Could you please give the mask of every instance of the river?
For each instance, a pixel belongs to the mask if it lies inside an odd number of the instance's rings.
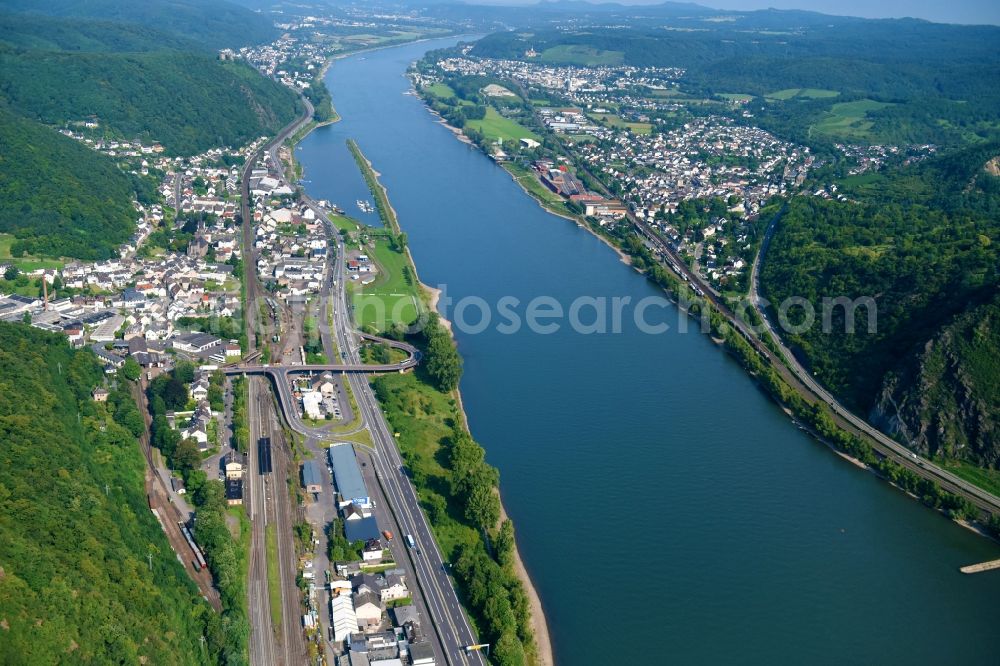
[[[800,431],[705,334],[679,331],[676,310],[659,308],[654,316],[672,325],[665,334],[645,333],[626,315],[620,334],[584,334],[562,327],[556,332],[455,332],[466,366],[461,388],[472,432],[499,471],[505,503],[516,524],[522,555],[545,605],[557,663],[577,666],[606,663],[609,658],[622,663],[996,663],[1000,621],[1000,572],[963,576],[958,566],[1000,556],[998,546],[950,522],[849,463]],[[523,304],[544,295],[567,307],[579,296],[654,298],[660,294],[603,243],[568,221],[545,212],[488,158],[454,138],[409,91],[405,68],[428,50],[455,43],[448,38],[353,56],[333,63],[326,80],[343,121],[314,131],[297,150],[312,197],[329,199],[356,214],[355,200],[370,198],[344,142],[353,137],[381,174],[411,247],[421,279],[458,299],[477,295],[490,303],[511,295]]]

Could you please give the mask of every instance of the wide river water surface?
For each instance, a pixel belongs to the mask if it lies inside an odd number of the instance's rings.
[[[480,297],[493,308],[493,321],[483,332],[455,331],[466,366],[461,388],[473,434],[501,474],[503,499],[516,525],[520,549],[545,606],[557,663],[577,666],[609,663],[763,663],[996,664],[1000,642],[1000,571],[965,577],[958,566],[1000,556],[1000,548],[938,515],[843,459],[799,430],[732,360],[693,326],[684,334],[673,307],[649,308],[647,320],[670,323],[670,331],[656,334],[641,330],[627,307],[619,333],[578,333],[564,321],[556,332],[500,331],[496,305],[503,296],[518,299],[511,310],[524,320],[528,303],[539,296],[554,299],[566,310],[579,297],[643,299],[662,295],[598,239],[564,219],[546,213],[487,157],[457,140],[412,94],[404,70],[428,50],[456,43],[449,38],[366,53],[335,61],[326,79],[342,121],[313,131],[297,150],[311,196],[331,200],[361,218],[354,200],[371,198],[345,145],[353,137],[382,176],[423,280],[456,300]],[[465,309],[466,321],[479,321],[478,305]],[[582,309],[579,319],[593,321],[594,309]]]

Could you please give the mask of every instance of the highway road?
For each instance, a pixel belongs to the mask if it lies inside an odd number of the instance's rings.
[[[816,381],[789,350],[764,310],[759,292],[759,269],[781,214],[771,220],[751,269],[751,304],[763,321],[784,358],[780,358],[761,342],[759,335],[742,317],[737,315],[716,291],[695,272],[688,268],[685,262],[661,236],[658,232],[629,211],[627,217],[641,237],[662,256],[669,259],[676,274],[713,303],[716,308],[759,354],[768,360],[789,383],[807,397],[824,402],[831,408],[839,425],[846,426],[860,435],[866,435],[875,450],[922,477],[934,480],[945,490],[963,496],[982,510],[992,514],[1000,513],[1000,498],[987,492],[922,458],[849,410]],[[599,178],[594,177],[584,164],[578,164],[592,179],[606,195],[611,196]],[[564,155],[572,161],[572,155],[557,141]]]
[[[379,487],[384,492],[402,539],[407,533],[413,536],[415,548],[406,550],[411,564],[409,568],[414,573],[430,611],[430,616],[441,644],[446,664],[485,664],[482,655],[478,652],[467,654],[463,648],[477,642],[444,564],[444,559],[420,506],[415,488],[403,472],[404,465],[394,437],[390,431],[367,378],[357,373],[347,375],[362,418],[369,428],[375,447],[372,458]],[[332,347],[331,333],[335,336],[337,345],[350,363],[359,363],[360,359],[344,286],[344,245],[339,241],[332,268],[333,279],[339,288],[334,290],[334,328],[332,332],[325,326],[320,327],[325,334],[325,347]],[[332,226],[327,221],[329,231],[334,234]]]
[[[464,665],[485,663],[480,653],[465,654],[464,647],[477,641],[460,603],[429,525],[420,508],[416,491],[403,471],[402,459],[366,376],[377,371],[399,371],[398,365],[385,367],[365,365],[360,362],[359,345],[362,338],[381,340],[354,331],[344,288],[344,246],[338,241],[337,254],[330,259],[328,285],[338,285],[321,299],[320,308],[324,312],[328,297],[333,299],[334,325],[332,331],[323,316],[319,326],[326,354],[332,357],[338,350],[343,353],[346,363],[338,366],[247,367],[227,369],[227,373],[265,373],[275,382],[286,421],[292,429],[316,440],[335,440],[336,436],[309,427],[303,421],[291,392],[289,375],[296,372],[330,370],[342,371],[355,397],[363,424],[371,431],[375,450],[367,453],[372,465],[366,467],[376,485],[369,491],[384,497],[383,509],[388,509],[380,517],[398,537],[392,546],[398,562],[409,563],[407,567],[418,586],[419,597],[434,628],[431,638],[437,638],[437,651],[445,664]],[[410,351],[409,367],[420,359],[416,350],[405,344],[387,340],[391,345]],[[401,546],[406,534],[413,535],[415,546],[412,550]],[[331,224],[327,229],[336,236]]]

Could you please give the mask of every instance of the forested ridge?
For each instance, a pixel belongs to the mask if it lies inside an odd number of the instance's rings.
[[[830,331],[824,333],[818,322],[800,334],[788,334],[788,340],[821,380],[855,408],[871,415],[881,425],[921,451],[963,458],[981,464],[1000,464],[1000,443],[994,421],[1000,409],[996,388],[1000,383],[1000,369],[982,351],[984,341],[996,340],[996,300],[1000,292],[1000,178],[985,171],[986,163],[1000,153],[1000,143],[991,143],[843,183],[850,201],[840,202],[805,196],[793,197],[782,215],[762,269],[762,291],[773,304],[794,296],[805,297],[820,314],[823,298],[873,297],[877,306],[877,331],[869,334],[866,308],[858,308],[853,330],[846,331],[843,308],[835,308]],[[790,319],[796,323],[802,310],[792,309]],[[925,402],[932,393],[938,396],[932,405]],[[909,408],[896,410],[899,403],[907,403]]]
[[[0,9],[5,10],[72,19],[94,19],[137,27],[155,28],[157,32],[175,37],[181,37],[203,45],[206,50],[267,42],[277,37],[279,32],[265,15],[259,14],[237,4],[223,0],[45,0],[0,0]]]
[[[113,390],[108,403],[94,403],[89,393],[104,377],[91,351],[72,351],[64,338],[21,325],[0,323],[0,488],[0,664],[81,663],[213,664],[224,648],[220,619],[202,599],[173,553],[145,500],[143,460],[134,433],[143,423],[127,390]],[[199,637],[209,638],[203,647]]]
[[[18,237],[11,249],[14,255],[24,252],[34,255],[66,255],[92,259],[108,257],[117,245],[129,238],[136,213],[131,203],[133,190],[128,178],[110,159],[71,139],[38,124],[17,116],[0,106],[0,232],[10,233]]]
[[[274,133],[297,115],[297,101],[293,93],[241,63],[223,63],[210,55],[163,50],[146,53],[73,53],[61,51],[34,51],[0,45],[0,91],[12,110],[45,124],[55,125],[92,118],[121,137],[161,143],[169,153],[191,155],[219,145],[237,146],[263,134]]]

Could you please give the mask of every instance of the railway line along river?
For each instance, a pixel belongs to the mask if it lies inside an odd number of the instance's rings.
[[[964,577],[958,567],[1000,556],[998,545],[963,529],[844,460],[799,430],[730,358],[692,325],[685,334],[671,305],[647,309],[646,320],[670,325],[656,333],[626,313],[617,332],[576,332],[566,323],[553,332],[500,326],[495,309],[489,326],[454,327],[466,368],[461,388],[471,430],[499,471],[505,504],[516,524],[522,556],[545,605],[557,663],[582,666],[614,660],[654,663],[994,663],[1000,642],[1000,571]],[[297,150],[312,197],[332,200],[353,213],[353,201],[370,197],[345,143],[353,137],[383,176],[422,279],[459,303],[478,296],[490,308],[506,296],[517,300],[522,321],[527,304],[540,297],[566,310],[582,297],[598,302],[627,297],[633,305],[660,293],[599,240],[565,220],[545,212],[483,154],[455,139],[411,93],[404,71],[425,52],[457,41],[448,38],[357,55],[334,62],[326,78],[342,122],[314,130]],[[479,323],[480,307],[466,307],[465,319]],[[584,308],[578,319],[592,323],[596,310]]]

